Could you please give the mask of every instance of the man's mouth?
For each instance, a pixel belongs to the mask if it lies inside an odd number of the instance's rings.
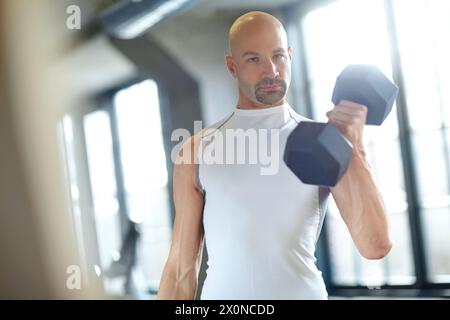
[[[278,85],[270,85],[266,86],[261,86],[260,88],[265,91],[271,91],[276,90],[282,88]]]

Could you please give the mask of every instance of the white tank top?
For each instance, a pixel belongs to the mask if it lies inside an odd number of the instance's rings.
[[[262,168],[268,167],[267,162],[250,163],[248,151],[245,165],[227,162],[226,156],[215,158],[217,163],[202,161],[205,156],[214,154],[211,148],[217,148],[219,139],[217,135],[212,138],[208,130],[203,130],[199,151],[198,181],[204,192],[205,204],[203,214],[206,247],[208,254],[208,267],[200,299],[327,299],[327,294],[321,273],[316,267],[315,248],[324,217],[329,189],[303,184],[290,170],[282,160],[287,137],[300,121],[307,120],[296,113],[288,104],[279,106],[263,109],[248,110],[236,108],[230,116],[207,128],[216,129],[225,134],[227,129],[279,129],[279,149],[276,155],[279,166],[276,174],[262,174]],[[271,139],[269,130],[269,138],[258,135],[258,141],[271,146],[276,137]],[[229,149],[224,148],[225,154],[229,154]]]

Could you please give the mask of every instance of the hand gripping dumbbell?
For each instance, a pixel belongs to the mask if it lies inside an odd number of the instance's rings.
[[[353,146],[333,124],[308,121],[302,121],[290,134],[287,140],[284,155],[284,161],[290,169],[303,183],[331,187],[335,186],[346,171],[351,158]],[[346,100],[367,106],[367,113],[366,124],[375,125],[380,125],[391,111],[398,92],[398,87],[387,78],[375,65],[348,65],[337,78],[332,97],[332,102],[336,105],[342,100]]]

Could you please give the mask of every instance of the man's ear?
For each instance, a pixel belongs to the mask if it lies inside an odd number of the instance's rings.
[[[233,77],[234,78],[236,78],[237,77],[236,70],[233,60],[233,57],[230,55],[226,55],[226,65],[229,72]]]
[[[292,48],[290,45],[288,48],[288,54],[291,61],[292,59]]]

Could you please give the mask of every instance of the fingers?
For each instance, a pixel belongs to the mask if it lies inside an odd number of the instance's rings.
[[[344,124],[353,124],[364,123],[365,117],[364,119],[364,114],[347,112],[344,112],[340,110],[335,110],[327,112],[327,116],[330,122],[340,122]]]
[[[358,123],[363,122],[364,124],[366,119],[367,113],[367,107],[363,105],[355,103],[350,101],[343,100],[337,105],[336,105],[334,109],[326,113],[326,114],[330,121],[337,121],[347,123]]]
[[[351,101],[345,100],[341,100],[338,105],[335,106],[335,109],[339,110],[345,113],[356,115],[362,115],[360,116],[367,114],[367,107],[364,105],[356,103]]]
[[[360,145],[362,140],[363,133],[363,129],[366,122],[367,111],[367,107],[363,105],[349,101],[343,100],[330,111],[326,113],[330,123],[333,123],[346,138],[354,145]]]
[[[342,100],[337,104],[343,106],[347,106],[355,108],[360,108],[362,107],[366,109],[368,108],[365,105],[357,103],[352,101],[346,100]]]
[[[336,121],[346,123],[351,123],[355,120],[353,119],[357,119],[354,115],[343,112],[332,111],[328,111],[327,114],[328,119],[331,121]]]

